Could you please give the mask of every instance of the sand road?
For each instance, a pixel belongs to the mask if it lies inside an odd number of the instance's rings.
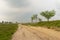
[[[60,40],[60,32],[55,31],[50,29],[39,27],[26,26],[24,25],[19,24],[18,26],[19,26],[17,30],[12,37],[12,40]]]

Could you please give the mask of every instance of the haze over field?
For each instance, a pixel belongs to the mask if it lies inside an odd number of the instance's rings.
[[[30,20],[30,16],[31,18],[32,14],[37,14],[35,13],[39,14],[41,11],[48,10],[53,10],[53,8],[56,12],[56,14],[52,19],[52,20],[59,19],[60,19],[59,16],[60,18],[60,0],[0,0],[0,21],[4,20],[5,21],[11,21],[16,22],[14,21],[23,22],[29,22]],[[46,19],[44,18],[43,18],[44,20]],[[41,16],[41,18],[42,18],[42,17]]]

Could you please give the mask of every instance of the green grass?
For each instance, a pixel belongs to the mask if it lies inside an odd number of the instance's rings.
[[[48,21],[50,22],[45,21],[36,23],[27,23],[24,25],[29,25],[39,27],[37,26],[44,27],[51,29],[54,29],[58,31],[60,31],[60,20],[55,20],[57,21]]]
[[[17,24],[11,24],[13,23],[9,24],[4,24],[0,23],[0,40],[11,40],[12,36],[18,27]]]

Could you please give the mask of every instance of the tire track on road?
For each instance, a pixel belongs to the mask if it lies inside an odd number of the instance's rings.
[[[36,26],[34,29],[33,25],[31,28],[31,26],[19,25],[21,24],[18,25],[19,27],[16,32],[13,36],[12,40],[60,40],[59,37],[53,36],[46,33],[43,31],[43,33],[41,29],[39,30],[41,30],[40,32]],[[35,30],[35,28],[36,28],[36,29]],[[48,32],[48,31],[47,30],[47,32]],[[54,31],[53,32],[54,34]]]
[[[33,29],[29,27],[25,27],[28,30],[42,39],[44,40],[60,40],[59,38],[56,37],[54,37],[47,34],[46,33],[41,32],[35,29]],[[41,34],[41,35],[38,34]],[[41,36],[41,35],[43,35]]]

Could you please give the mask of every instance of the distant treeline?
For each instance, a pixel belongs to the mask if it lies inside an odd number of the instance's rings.
[[[13,24],[14,22],[10,22],[6,21],[4,21],[0,22],[0,23],[5,24]],[[15,22],[16,24],[17,23],[19,22]]]

